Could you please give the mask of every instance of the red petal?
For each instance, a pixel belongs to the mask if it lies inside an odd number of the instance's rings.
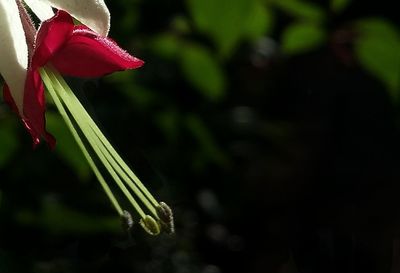
[[[118,46],[114,41],[109,38],[100,36],[83,25],[75,28],[71,37],[61,49],[55,53],[51,59],[51,61],[55,68],[62,74],[78,77],[98,77],[117,71],[138,68],[145,63],[141,60],[132,56]]]
[[[72,34],[74,26],[73,21],[70,15],[66,12],[59,10],[57,14],[50,19],[43,22],[40,27],[37,34],[35,42],[36,42],[35,47],[32,63],[32,68],[37,68],[45,65],[52,57],[58,50],[60,50]]]
[[[24,103],[23,111],[24,116],[23,120],[25,124],[25,126],[30,132],[34,140],[34,144],[37,144],[41,141],[35,141],[35,140],[39,140],[40,136],[44,138],[51,148],[54,148],[55,144],[55,140],[53,136],[46,131],[45,126],[45,106],[44,87],[38,70],[29,69],[27,75],[25,86]]]
[[[3,93],[5,102],[9,104],[13,111],[19,115],[22,120],[25,127],[31,135],[33,140],[33,146],[36,147],[40,142],[42,136],[53,150],[56,142],[54,137],[45,130],[45,115],[44,117],[45,110],[44,89],[43,84],[41,80],[40,74],[36,71],[29,70],[27,76],[25,85],[24,104],[23,114],[19,113],[19,112],[11,95],[8,85],[4,83]]]
[[[134,69],[142,66],[144,62],[132,56],[118,46],[114,41],[109,38],[100,36],[95,32],[84,26],[74,26],[72,18],[67,12],[60,10],[56,15],[42,24],[38,32],[36,39],[36,46],[31,66],[35,69],[51,62],[58,71],[62,74],[78,77],[99,77],[117,71],[129,69]]]

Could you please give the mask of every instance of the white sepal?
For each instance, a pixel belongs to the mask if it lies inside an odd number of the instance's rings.
[[[24,32],[19,14],[19,11],[15,0],[0,0],[0,73],[8,85],[10,89],[11,94],[21,115],[23,112],[23,103],[25,80],[27,71],[28,57],[28,50]]]
[[[48,3],[43,2],[39,0],[24,0],[24,1],[36,15],[41,21],[44,21],[51,18],[54,14],[54,13],[51,7]]]
[[[107,36],[110,26],[110,14],[104,0],[35,0],[46,3],[58,9],[62,9],[70,14],[75,18],[90,28],[94,31],[103,36]]]

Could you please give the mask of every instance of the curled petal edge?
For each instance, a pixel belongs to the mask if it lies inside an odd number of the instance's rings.
[[[54,149],[56,142],[55,138],[45,130],[45,108],[44,87],[38,71],[29,70],[27,75],[23,108],[23,113],[20,113],[11,94],[10,90],[7,84],[4,84],[3,93],[4,100],[21,119],[25,128],[26,128],[31,135],[33,142],[33,149],[41,142],[41,137],[45,140],[51,149]]]

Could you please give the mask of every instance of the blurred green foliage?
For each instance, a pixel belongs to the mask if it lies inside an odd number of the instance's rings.
[[[313,50],[321,46],[326,38],[325,30],[321,27],[317,25],[308,23],[296,23],[288,26],[285,30],[283,34],[282,41],[282,51],[287,54],[298,54]]]
[[[211,55],[206,49],[198,46],[188,46],[183,49],[181,60],[182,64],[181,64],[183,73],[187,80],[207,98],[212,101],[216,101],[223,97],[226,90],[226,79],[220,65],[217,63],[216,58]]]
[[[324,11],[319,5],[315,4],[310,1],[292,0],[286,0],[282,1],[276,0],[271,0],[272,5],[278,8],[287,14],[290,15],[298,20],[302,20],[310,22],[320,22],[327,19]]]
[[[338,12],[342,12],[351,2],[351,0],[331,0],[330,3],[331,10],[338,13]]]
[[[263,3],[258,0],[238,1],[222,0],[218,1],[208,0],[188,0],[187,4],[195,25],[198,30],[207,35],[214,41],[218,49],[218,53],[224,57],[229,56],[238,44],[243,38],[257,38],[264,34],[271,28],[272,20],[272,15]]]
[[[130,272],[211,272],[218,260],[213,260],[211,249],[242,248],[240,240],[226,231],[219,223],[247,213],[243,200],[247,187],[258,191],[257,184],[247,182],[265,169],[271,170],[268,179],[279,182],[292,174],[284,163],[294,161],[304,155],[295,140],[296,128],[285,121],[277,123],[271,113],[271,121],[259,120],[257,116],[269,111],[265,105],[289,115],[296,110],[297,97],[283,90],[278,94],[284,97],[281,104],[269,104],[270,92],[282,84],[278,69],[297,57],[311,63],[313,56],[326,49],[347,69],[357,67],[382,83],[390,94],[392,105],[398,105],[400,86],[400,36],[398,23],[370,12],[358,13],[351,10],[356,1],[345,0],[317,1],[295,0],[126,0],[108,2],[112,16],[111,36],[126,49],[146,62],[144,67],[136,71],[120,72],[98,80],[73,80],[74,88],[121,154],[155,193],[176,207],[178,237],[174,238],[149,239],[136,227],[133,231],[136,251],[118,243],[117,257],[97,252],[97,246],[111,237],[114,241],[125,240],[106,198],[71,136],[52,104],[48,103],[47,128],[58,140],[54,153],[44,145],[32,151],[30,138],[4,103],[0,103],[0,234],[0,272],[116,272],[121,268],[129,268]],[[82,252],[90,253],[78,258],[68,253],[77,251],[73,242],[55,255],[52,251],[70,240],[90,240]],[[11,242],[19,236],[6,237],[13,230],[26,234],[21,237],[43,245],[44,251],[37,251],[40,247]],[[236,219],[230,223],[233,232],[246,232],[245,219]],[[70,271],[57,270],[58,261],[56,255],[69,264]],[[216,245],[207,245],[198,238],[212,233]],[[257,144],[268,142],[268,155],[263,158]],[[228,245],[218,245],[218,236],[233,238]],[[203,199],[213,206],[209,215],[200,205]],[[73,262],[78,259],[95,260],[80,267]],[[208,188],[212,189],[225,206],[220,208]],[[21,271],[18,264],[21,255],[26,255],[20,263],[26,266],[26,271]],[[267,186],[283,191],[284,183]],[[312,82],[318,82],[319,73],[314,73]],[[307,72],[298,70],[300,79]],[[282,151],[274,162],[276,150]],[[250,167],[245,164],[252,155]],[[49,260],[49,264],[40,264],[44,260]],[[271,194],[270,199],[281,197]]]
[[[400,87],[400,34],[399,29],[388,21],[381,18],[368,18],[357,21],[356,23],[356,28],[359,36],[356,42],[355,50],[361,64],[375,76],[384,82],[388,89],[396,100],[398,99]]]

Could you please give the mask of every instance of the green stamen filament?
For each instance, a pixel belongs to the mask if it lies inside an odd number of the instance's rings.
[[[42,68],[40,71],[43,81],[60,113],[78,144],[93,171],[117,212],[122,217],[123,211],[117,201],[95,163],[76,129],[77,126],[86,139],[102,164],[140,216],[146,224],[150,223],[159,225],[160,219],[157,212],[160,205],[115,150],[86,111],[73,92],[59,73],[49,68]],[[137,196],[154,217],[146,214],[134,198],[126,186]],[[145,228],[147,232],[155,236],[160,232],[154,232],[154,228],[150,229],[152,232]],[[72,116],[74,121],[70,120]]]
[[[50,83],[50,80],[45,70],[41,70],[41,74],[42,78],[45,83],[48,90],[53,99],[54,102],[60,113],[60,114],[66,123],[78,145],[85,157],[96,176],[108,197],[120,216],[123,213],[121,208],[115,197],[107,184],[105,180],[96,166],[85,146],[74,126],[57,95],[53,87]]]
[[[74,112],[85,117],[78,120],[79,117],[76,118],[78,122],[82,122],[82,130],[88,131],[91,137],[86,137],[96,141],[96,145],[108,161],[123,180],[140,199],[143,203],[151,212],[156,218],[157,216],[155,205],[157,208],[158,203],[155,199],[144,186],[134,173],[130,169],[118,154],[99,129],[85,109],[61,76],[54,74],[55,78],[54,82],[61,88],[65,87],[65,92],[60,92],[65,102],[74,108]],[[91,128],[87,128],[88,125]],[[137,179],[131,177],[133,176]],[[129,173],[133,174],[129,175]]]
[[[146,188],[143,184],[139,179],[127,165],[115,150],[99,129],[90,116],[84,109],[84,108],[74,94],[70,89],[63,78],[59,74],[55,74],[56,77],[59,83],[67,87],[66,91],[74,101],[78,105],[81,107],[82,113],[93,130],[100,139],[109,152],[112,156],[130,177],[130,179],[134,181],[140,189],[153,204],[154,206],[158,206],[158,202],[156,200]]]
[[[137,203],[123,183],[113,168],[109,163],[107,159],[104,154],[105,154],[104,149],[101,149],[98,141],[91,131],[86,122],[86,120],[81,119],[79,113],[79,109],[77,109],[77,105],[72,103],[72,102],[65,92],[60,91],[59,94],[63,101],[66,105],[68,109],[70,109],[71,114],[78,124],[83,133],[102,163],[103,163],[105,167],[111,176],[115,181],[125,195],[140,215],[142,218],[146,215]],[[53,83],[57,84],[56,80],[57,79],[53,78]],[[61,85],[57,86],[61,89]],[[50,77],[55,76],[50,74]]]

